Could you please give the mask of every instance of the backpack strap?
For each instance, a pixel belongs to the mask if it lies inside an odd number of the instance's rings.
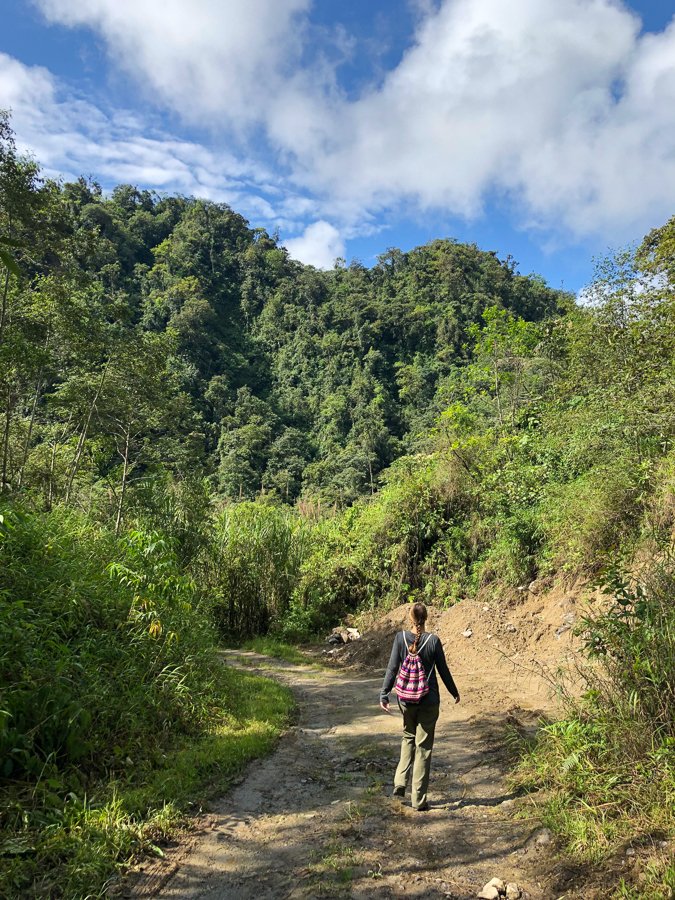
[[[424,646],[425,646],[432,635],[430,632],[426,632],[426,639],[418,647],[416,653],[418,654]],[[406,649],[409,654],[410,648],[406,639],[405,630],[401,632]]]
[[[427,644],[430,639],[431,635],[431,633],[427,633],[427,638],[424,642],[419,645],[417,652],[419,653],[423,647]]]

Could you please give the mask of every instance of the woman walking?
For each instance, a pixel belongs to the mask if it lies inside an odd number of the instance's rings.
[[[396,635],[380,696],[380,707],[390,714],[389,695],[395,682],[399,705],[403,713],[403,731],[400,760],[395,774],[393,796],[404,798],[408,778],[412,768],[412,786],[411,801],[413,809],[424,811],[429,808],[427,794],[436,721],[439,715],[440,699],[437,671],[456,703],[460,703],[460,696],[446,662],[441,641],[438,636],[424,631],[428,613],[424,603],[415,603],[410,609],[410,620],[414,632],[402,631]]]

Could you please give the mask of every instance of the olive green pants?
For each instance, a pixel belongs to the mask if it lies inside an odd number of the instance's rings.
[[[420,705],[412,704],[403,707],[403,733],[400,760],[394,778],[394,788],[405,789],[412,768],[412,783],[411,800],[413,808],[423,806],[427,803],[427,794],[431,763],[432,750],[436,723],[439,715],[439,705],[424,704]]]

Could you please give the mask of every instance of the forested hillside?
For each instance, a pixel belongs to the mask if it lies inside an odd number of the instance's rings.
[[[371,270],[357,263],[324,273],[292,261],[278,242],[223,204],[177,197],[162,198],[123,184],[105,198],[97,185],[83,181],[62,185],[43,181],[35,164],[17,157],[6,119],[2,139],[2,233],[20,269],[20,278],[5,277],[1,318],[3,422],[0,445],[3,490],[25,489],[40,494],[48,506],[61,499],[114,515],[119,527],[127,508],[145,504],[157,481],[208,478],[215,496],[248,499],[263,493],[292,503],[300,494],[343,505],[376,488],[380,471],[413,445],[417,433],[433,424],[449,385],[470,354],[473,341],[470,328],[492,304],[536,322],[570,302],[537,279],[518,276],[512,263],[467,245],[441,240],[406,254],[392,249]]]
[[[588,651],[605,674],[561,730],[547,732],[523,779],[552,791],[570,843],[596,857],[637,827],[630,810],[641,809],[643,831],[672,832],[675,681],[672,545],[675,507],[675,219],[649,234],[639,247],[604,262],[582,304],[478,247],[441,239],[406,253],[391,249],[370,269],[356,262],[323,272],[293,261],[279,242],[225,205],[120,186],[108,196],[86,179],[64,185],[43,178],[37,163],[17,153],[8,117],[0,119],[0,783],[5,893],[80,896],[103,882],[113,863],[149,846],[181,807],[157,809],[166,794],[146,787],[169,755],[199,745],[201,771],[234,772],[248,755],[264,751],[281,726],[260,683],[244,686],[214,664],[216,644],[270,632],[290,640],[309,638],[349,614],[420,599],[445,607],[471,595],[496,600],[536,578],[602,582],[616,606],[586,626]],[[226,766],[207,736],[216,728],[235,730],[243,742]],[[632,774],[621,808],[605,809],[617,772]],[[590,817],[579,798],[590,796],[602,812]]]

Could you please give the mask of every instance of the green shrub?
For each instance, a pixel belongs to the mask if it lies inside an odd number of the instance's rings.
[[[0,896],[100,897],[116,866],[143,852],[158,852],[157,843],[212,786],[223,789],[248,760],[269,750],[285,723],[291,703],[290,692],[274,683],[227,669],[217,657],[212,608],[181,566],[168,538],[156,532],[132,530],[116,538],[111,531],[91,525],[83,517],[61,508],[42,514],[5,504],[0,511],[0,874]]]
[[[575,574],[582,573],[597,573],[607,566],[620,549],[627,549],[631,539],[635,538],[643,508],[644,472],[627,456],[606,465],[597,466],[572,481],[561,483],[552,482],[546,489],[541,508],[542,530],[545,537],[545,559],[549,568]]]
[[[43,778],[72,764],[83,774],[118,769],[127,757],[135,759],[170,731],[197,732],[210,717],[209,670],[214,655],[214,639],[209,610],[192,583],[180,570],[168,542],[161,535],[135,531],[116,539],[110,532],[93,528],[75,513],[57,509],[48,514],[36,514],[5,506],[0,527],[0,725],[1,777]]]
[[[447,580],[454,566],[467,567],[469,556],[462,522],[470,506],[466,474],[456,460],[445,452],[403,458],[393,466],[381,491],[374,497],[359,501],[350,509],[322,521],[314,529],[310,552],[303,563],[301,575],[289,611],[282,624],[286,637],[313,634],[333,626],[343,617],[358,610],[389,607],[418,596],[437,602],[452,602]]]
[[[641,732],[649,734],[654,741],[669,740],[675,748],[675,605],[675,559],[669,556],[643,568],[638,578],[626,578],[618,570],[610,570],[602,585],[613,597],[613,605],[605,614],[585,620],[584,626],[587,630],[587,645],[591,656],[601,663],[601,669],[592,678],[592,685],[604,711],[633,722],[641,721]]]
[[[489,532],[490,538],[487,550],[482,558],[476,564],[476,585],[481,587],[491,584],[507,584],[512,586],[528,582],[535,577],[538,565],[537,556],[541,540],[540,535],[541,528],[538,509],[516,508],[510,517],[504,519],[486,520],[482,527]]]
[[[221,635],[229,641],[266,633],[282,624],[300,574],[300,568],[308,552],[309,530],[299,515],[287,507],[269,505],[262,502],[245,502],[228,506],[216,518],[208,546],[201,556],[197,567],[202,583],[212,598],[214,613]]]
[[[53,777],[32,785],[13,784],[0,790],[0,897],[47,897],[68,900],[108,896],[107,887],[118,868],[143,854],[162,856],[161,846],[206,798],[223,792],[249,761],[270,751],[287,722],[292,705],[291,691],[271,680],[243,673],[219,664],[213,670],[211,684],[221,706],[206,730],[199,736],[174,735],[163,753],[127,769],[126,773],[91,784],[85,793],[77,784],[68,786],[69,776],[62,775],[58,785]]]
[[[643,570],[639,580],[628,579],[613,570],[603,586],[612,593],[613,603],[606,611],[582,623],[592,664],[586,671],[587,690],[581,701],[570,702],[566,720],[543,727],[533,748],[526,753],[517,775],[522,785],[544,789],[544,799],[534,797],[547,824],[561,835],[571,852],[583,859],[601,861],[628,841],[648,849],[675,837],[675,607],[675,563],[668,558],[655,561]],[[626,888],[625,897],[667,897],[668,866],[656,858],[652,867],[651,888],[645,893]]]

